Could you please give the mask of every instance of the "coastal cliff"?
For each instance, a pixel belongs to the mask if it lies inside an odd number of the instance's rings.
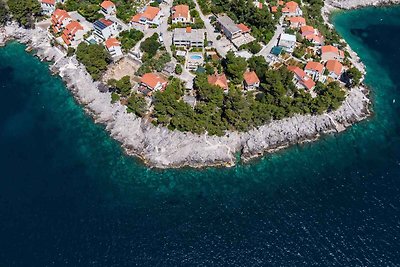
[[[351,89],[341,107],[336,111],[321,115],[298,115],[270,123],[245,133],[229,132],[221,137],[171,131],[164,127],[157,127],[131,113],[127,113],[125,107],[119,103],[111,104],[111,95],[107,93],[101,93],[98,89],[98,83],[94,82],[83,66],[74,57],[68,58],[60,50],[50,45],[50,37],[46,31],[39,29],[28,30],[19,27],[14,23],[0,29],[0,44],[12,39],[28,45],[40,59],[55,62],[50,68],[54,73],[58,73],[77,100],[96,121],[104,125],[114,139],[118,140],[127,153],[142,158],[149,166],[161,168],[169,168],[187,166],[195,167],[214,166],[220,165],[233,166],[236,162],[236,154],[240,151],[242,160],[246,161],[269,152],[275,151],[293,144],[314,140],[324,133],[340,132],[352,124],[365,118],[370,114],[368,109],[369,101],[367,97],[368,90],[362,87]],[[359,61],[358,57],[355,61]]]
[[[353,9],[361,7],[370,6],[378,6],[387,5],[400,4],[400,0],[328,0],[324,3],[336,8],[345,9]]]

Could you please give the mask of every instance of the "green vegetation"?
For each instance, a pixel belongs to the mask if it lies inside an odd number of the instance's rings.
[[[112,79],[108,80],[107,85],[116,90],[114,91],[120,95],[120,96],[125,97],[129,96],[130,95],[132,86],[130,81],[130,77],[129,76],[125,76],[118,80]]]
[[[141,52],[142,51],[146,53],[142,56],[145,57],[145,59],[142,58],[143,61],[146,61],[146,57],[147,58],[153,58],[156,54],[161,45],[158,41],[158,34],[156,33],[155,32],[152,36],[144,40],[140,45]]]
[[[181,65],[179,64],[177,64],[175,68],[175,73],[178,75],[182,74],[183,70]]]
[[[336,30],[329,28],[324,22],[322,15],[322,10],[321,10],[324,5],[324,0],[304,0],[305,5],[301,7],[303,11],[303,16],[306,18],[307,24],[319,30],[320,33],[324,36],[326,44],[332,44],[334,43],[339,44],[341,39]]]
[[[81,1],[82,0],[67,0],[64,5],[64,8],[68,11],[79,11],[77,12],[88,20],[88,21],[93,22],[105,16],[98,12],[101,10],[100,3],[103,1],[97,0],[93,0],[89,1],[85,0]]]
[[[69,57],[75,54],[75,49],[72,47],[68,47],[67,52],[67,56]]]
[[[236,86],[231,82],[228,94],[224,94],[221,88],[208,84],[207,74],[198,74],[195,80],[194,87],[197,93],[197,103],[194,109],[182,100],[184,90],[180,81],[173,78],[164,92],[155,92],[155,99],[154,112],[152,116],[154,124],[167,126],[170,130],[190,131],[196,133],[207,133],[211,135],[223,135],[226,130],[246,131],[252,128],[263,125],[274,119],[280,119],[298,114],[320,114],[326,111],[337,109],[345,98],[345,92],[336,81],[325,85],[319,82],[315,89],[318,97],[312,98],[310,94],[304,90],[298,90],[292,81],[294,75],[284,67],[277,70],[269,70],[265,59],[261,56],[251,58],[247,63],[231,54],[228,54],[223,66],[232,81],[241,82],[243,73],[247,67],[257,73],[261,81],[260,91],[243,93],[240,85]],[[206,69],[210,68],[209,73],[214,72],[214,68],[207,62]]]
[[[146,73],[154,71],[154,70],[159,72],[162,71],[166,64],[167,63],[171,61],[171,57],[168,52],[164,52],[154,57],[144,57],[145,61],[143,61],[143,63],[140,67],[135,74],[139,76],[141,76]]]
[[[352,87],[357,86],[359,85],[362,77],[362,73],[355,67],[352,67],[346,71],[346,74],[349,80],[348,85],[348,87]]]
[[[256,8],[251,0],[243,1],[245,0],[234,0],[230,1],[220,0],[211,0],[211,10],[215,13],[225,13],[229,16],[235,21],[239,23],[243,23],[252,28],[252,35],[258,40],[266,43],[273,37],[274,33],[276,27],[275,26],[278,21],[278,17],[274,18],[270,12],[267,8],[260,9]]]
[[[26,27],[33,27],[34,21],[34,17],[40,15],[41,9],[39,2],[35,0],[8,0],[7,3],[10,12],[15,20],[23,26]]]
[[[128,99],[127,104],[127,112],[135,113],[136,115],[140,116],[144,116],[146,112],[146,109],[147,105],[145,100],[143,96],[137,93],[133,93]]]
[[[234,84],[238,84],[242,83],[243,79],[243,75],[247,67],[247,63],[245,59],[241,57],[236,57],[232,51],[229,51],[226,56],[225,61],[224,59],[223,64],[226,70],[226,73],[230,79]]]
[[[120,99],[119,93],[118,95],[116,92],[112,92],[111,97],[111,103],[115,103],[119,101]]]
[[[118,18],[127,23],[131,20],[131,19],[137,12],[137,10],[135,6],[133,1],[114,1],[114,2],[116,5],[116,10],[117,10],[116,14],[117,18]]]
[[[76,52],[77,59],[85,66],[87,70],[94,80],[100,79],[102,72],[106,70],[109,62],[111,61],[108,53],[102,45],[92,44],[88,45],[87,43],[83,42],[78,45]]]
[[[8,20],[9,19],[8,8],[6,5],[6,3],[2,0],[0,0],[0,25],[4,25]]]
[[[211,13],[211,2],[208,0],[197,0],[198,3],[203,14],[207,15]]]
[[[259,43],[260,42],[254,41],[252,42],[251,42],[247,44],[243,45],[239,48],[240,50],[245,49],[249,51],[253,54],[256,54],[261,51],[262,47]]]
[[[119,35],[118,39],[120,40],[122,47],[125,52],[127,52],[131,49],[143,38],[144,34],[140,31],[133,29],[132,29],[128,31],[122,31]]]

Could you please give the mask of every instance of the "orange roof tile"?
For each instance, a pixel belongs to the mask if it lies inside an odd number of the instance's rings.
[[[208,83],[212,85],[214,85],[220,87],[224,89],[228,89],[228,84],[227,79],[225,75],[226,74],[217,74],[216,72],[216,74],[208,76]]]
[[[328,46],[324,46],[321,48],[321,52],[322,54],[331,52],[334,53],[339,54],[339,50],[338,48],[331,45],[326,45]]]
[[[52,17],[52,21],[55,23],[61,23],[64,19],[69,18],[70,18],[70,16],[67,11],[61,9],[57,9],[53,12]]]
[[[186,27],[186,31],[187,33],[191,33],[192,29],[191,27]]]
[[[296,66],[289,66],[286,68],[290,71],[294,72],[294,73],[301,84],[305,87],[310,90],[311,89],[315,86],[315,83],[303,70]]]
[[[148,19],[149,20],[154,20],[154,19],[160,11],[160,8],[149,6],[147,6],[145,11],[143,12],[142,16]]]
[[[257,9],[262,9],[263,7],[263,3],[259,2],[257,7],[259,8]]]
[[[174,18],[184,17],[184,18],[188,19],[189,17],[189,6],[187,5],[177,5],[172,8],[174,12],[172,16]]]
[[[306,88],[310,90],[315,86],[315,82],[310,78],[309,79],[305,79],[301,80],[301,82]]]
[[[155,73],[147,73],[143,75],[141,79],[141,83],[142,83],[154,89],[158,84],[159,83],[164,84],[168,81],[166,81],[158,75]]]
[[[113,6],[114,6],[116,5],[112,2],[107,0],[105,2],[104,0],[101,4],[101,7],[105,9],[107,9]]]
[[[278,1],[278,5],[283,6],[284,5],[284,1]]]
[[[298,17],[291,17],[287,19],[292,23],[297,23],[304,24],[306,23],[305,18],[297,16]]]
[[[55,5],[55,0],[41,0],[41,3],[43,3],[51,5]]]
[[[287,3],[286,2],[284,9],[283,7],[282,12],[287,13],[295,13],[298,7],[298,4],[296,2],[292,1],[291,1]]]
[[[108,49],[114,46],[120,46],[120,42],[115,38],[110,38],[106,40],[105,43],[105,44]]]
[[[69,35],[73,36],[75,35],[77,31],[82,30],[84,30],[83,29],[82,25],[78,22],[76,21],[72,21],[66,26],[64,31],[62,32],[66,35],[69,36]]]
[[[71,43],[68,37],[68,36],[65,35],[65,34],[61,34],[63,35],[61,36],[64,42],[68,45],[72,44]]]
[[[251,29],[244,24],[242,23],[235,25],[244,33],[250,32]]]
[[[244,79],[247,85],[250,85],[255,84],[260,82],[259,78],[258,77],[254,71],[249,71],[245,72],[243,76],[244,76]]]
[[[302,35],[305,35],[314,34],[315,30],[312,26],[309,26],[305,25],[307,26],[302,26],[300,29]]]
[[[310,34],[305,36],[306,39],[314,42],[320,44],[322,44],[323,40],[323,37],[319,35],[314,34]]]
[[[272,13],[276,13],[278,10],[277,6],[271,6],[271,11]]]
[[[339,61],[335,60],[328,60],[326,63],[326,69],[327,67],[328,71],[333,72],[337,75],[340,75],[342,71],[343,67],[343,66]]]
[[[322,74],[324,66],[320,63],[318,62],[314,62],[310,61],[306,64],[305,69],[306,70],[310,70],[320,72],[318,73]]]

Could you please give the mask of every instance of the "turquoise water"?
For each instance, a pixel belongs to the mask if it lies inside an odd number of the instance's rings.
[[[190,58],[195,60],[199,60],[203,58],[202,57],[201,55],[191,55]]]
[[[334,19],[339,31],[361,56],[368,69],[367,83],[371,86],[375,115],[370,119],[358,124],[342,134],[327,136],[318,142],[293,147],[248,164],[228,169],[219,168],[170,170],[154,170],[146,168],[139,160],[125,156],[118,143],[109,138],[103,128],[92,121],[75,102],[60,80],[50,75],[47,66],[25,52],[23,46],[13,43],[0,50],[0,266],[155,266],[232,265],[319,266],[393,266],[399,264],[400,214],[400,125],[399,121],[400,85],[397,79],[400,59],[400,7],[359,10],[338,14]]]

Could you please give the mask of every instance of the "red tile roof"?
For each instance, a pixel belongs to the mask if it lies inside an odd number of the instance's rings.
[[[98,20],[100,21],[105,25],[108,27],[109,26],[113,24],[113,21],[106,19],[102,18]]]
[[[108,49],[115,46],[120,46],[120,42],[115,38],[110,38],[106,40],[105,43],[105,44]]]
[[[298,7],[298,4],[296,2],[292,1],[291,1],[287,3],[286,3],[285,7],[282,10],[282,12],[287,13],[295,13]]]
[[[41,3],[43,3],[51,5],[55,5],[55,0],[41,0]]]
[[[287,66],[288,70],[294,72],[297,78],[301,84],[305,87],[310,90],[311,89],[315,86],[315,82],[302,70],[298,67],[296,66]]]
[[[143,75],[141,79],[141,83],[142,83],[153,89],[160,83],[162,84],[166,84],[168,82],[155,73],[147,73]]]
[[[311,26],[305,26],[307,25],[303,26],[300,29],[302,35],[306,35],[313,34],[315,33],[315,29]]]
[[[188,19],[189,17],[189,6],[187,5],[176,5],[178,6],[174,6],[172,9],[174,12],[172,16],[174,18],[184,17],[184,18]]]
[[[260,81],[258,77],[254,71],[247,71],[249,72],[245,72],[243,76],[244,76],[244,79],[247,85],[252,85],[260,82]]]
[[[53,12],[52,17],[53,24],[54,23],[62,23],[63,20],[69,18],[70,18],[70,16],[67,11],[61,9],[57,9]]]
[[[271,6],[271,11],[272,13],[276,13],[278,10],[277,6]]]
[[[112,2],[107,0],[105,2],[104,0],[101,4],[101,7],[105,9],[107,9],[113,6],[114,6],[116,5]]]
[[[222,88],[226,90],[227,88],[228,90],[228,84],[227,79],[225,75],[226,74],[217,74],[216,72],[216,74],[208,76],[208,83],[212,85],[214,85]]]
[[[322,74],[324,67],[321,63],[317,62],[314,62],[310,61],[306,64],[305,69],[306,70],[316,71],[319,72],[321,74]]]
[[[299,16],[295,17],[291,17],[287,19],[292,23],[297,23],[304,24],[306,23],[305,18]]]
[[[327,67],[328,71],[333,72],[337,75],[340,75],[342,72],[343,66],[339,61],[335,60],[328,60],[326,63],[326,69]]]
[[[250,32],[251,29],[244,24],[242,23],[235,25],[244,33],[246,33]]]
[[[339,54],[339,50],[338,48],[331,45],[326,45],[328,46],[324,46],[321,48],[321,52],[322,54],[331,52],[334,53]]]
[[[149,6],[148,5],[143,13],[139,13],[133,16],[131,20],[131,22],[139,22],[139,21],[142,17],[147,19],[151,21],[154,20],[157,15],[160,11],[160,9],[156,7]]]

